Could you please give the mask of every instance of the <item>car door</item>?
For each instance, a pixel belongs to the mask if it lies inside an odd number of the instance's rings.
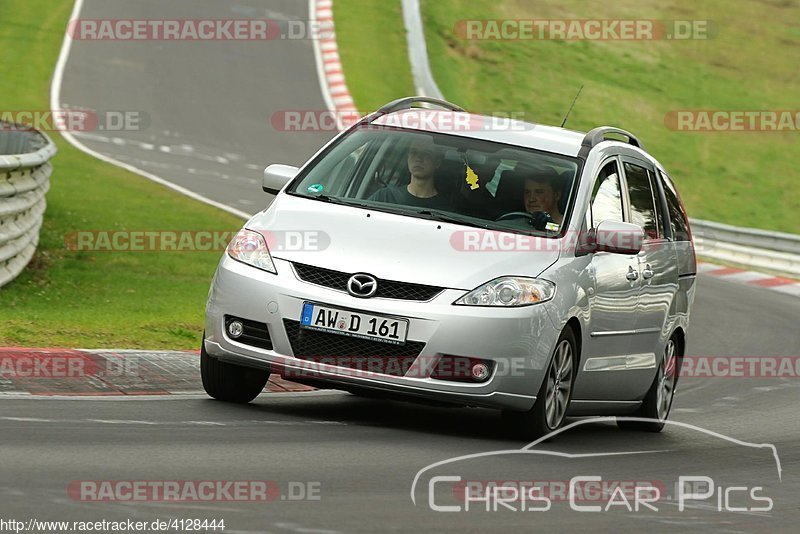
[[[592,285],[588,288],[590,316],[588,323],[588,338],[584,340],[584,351],[580,373],[576,380],[573,398],[583,400],[617,400],[624,397],[625,393],[618,385],[626,372],[632,339],[635,333],[636,314],[640,287],[639,266],[636,256],[593,251],[591,260],[587,267]],[[594,229],[604,220],[626,221],[626,202],[621,173],[621,162],[617,156],[603,162],[593,184],[586,225]]]
[[[678,272],[675,248],[667,236],[664,214],[664,204],[654,168],[649,162],[636,158],[622,156],[623,178],[628,199],[630,222],[642,227],[646,236],[641,252],[637,256],[640,279],[639,295],[636,311],[635,334],[631,337],[630,359],[645,372],[629,374],[629,382],[634,398],[644,395],[651,383],[656,366],[660,361],[666,339],[669,334],[667,321],[671,305],[678,287]]]

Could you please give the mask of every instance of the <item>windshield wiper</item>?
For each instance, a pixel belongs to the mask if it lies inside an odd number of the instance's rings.
[[[422,211],[409,212],[409,214],[420,215],[428,219],[451,223],[464,225],[481,228],[493,231],[520,233],[524,235],[535,235],[547,237],[551,237],[558,233],[543,230],[533,227],[525,230],[516,228],[511,228],[496,224],[496,222],[480,222],[470,218],[460,217],[454,214],[445,213],[435,210],[420,210]]]
[[[309,196],[309,198],[319,200],[330,203],[339,204],[347,204],[347,202],[343,201],[341,198],[332,196],[325,194],[321,194],[317,195]]]
[[[492,229],[488,224],[482,223],[469,218],[459,217],[448,213],[444,213],[439,211],[426,209],[427,210],[414,211],[409,213],[416,215],[421,215],[429,219],[443,222],[466,225],[486,229]]]
[[[337,197],[326,194],[312,195],[306,195],[302,194],[292,193],[296,196],[325,202],[339,205],[356,206],[365,207],[365,205],[356,201],[346,200],[340,197]]]

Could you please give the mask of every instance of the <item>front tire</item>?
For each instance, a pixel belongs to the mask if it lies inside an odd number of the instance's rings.
[[[537,439],[554,431],[562,426],[571,400],[577,364],[577,354],[575,337],[571,328],[567,327],[561,334],[557,342],[546,374],[534,405],[528,412],[506,412],[506,417],[520,437],[529,440]]]
[[[213,398],[222,401],[236,403],[248,403],[257,397],[264,388],[270,375],[268,371],[250,368],[223,362],[205,352],[204,343],[201,349],[201,359],[200,364],[202,383],[207,394]]]
[[[678,342],[674,334],[665,346],[664,354],[653,382],[645,397],[641,406],[632,416],[649,419],[652,421],[643,421],[617,420],[617,424],[621,429],[651,432],[661,432],[669,415],[674,396],[678,373],[679,357]]]

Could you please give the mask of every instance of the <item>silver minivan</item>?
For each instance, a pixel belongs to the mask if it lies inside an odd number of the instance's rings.
[[[273,164],[265,170],[263,190],[276,196],[268,208],[252,217],[231,241],[214,276],[208,297],[201,363],[203,385],[210,397],[229,402],[250,402],[262,391],[271,372],[293,381],[370,396],[379,395],[500,409],[523,437],[538,437],[558,429],[568,415],[636,415],[636,420],[619,420],[621,427],[660,432],[671,408],[695,293],[696,258],[685,211],[670,176],[631,133],[613,127],[598,127],[588,133],[468,113],[450,102],[414,96],[389,103],[336,136],[301,168]]]

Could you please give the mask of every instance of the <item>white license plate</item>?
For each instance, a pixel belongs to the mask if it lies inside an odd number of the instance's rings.
[[[406,319],[382,316],[324,306],[314,303],[304,302],[300,323],[302,328],[379,341],[400,345],[405,344],[409,321]]]

